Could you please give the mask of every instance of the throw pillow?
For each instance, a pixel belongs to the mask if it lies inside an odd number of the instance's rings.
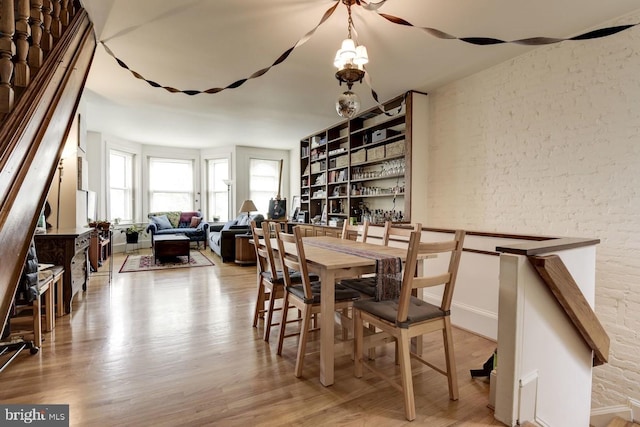
[[[231,229],[231,227],[237,224],[237,220],[232,220],[225,223],[225,224],[222,229],[223,230],[227,230]]]
[[[157,226],[158,230],[161,230],[174,228],[169,220],[166,215],[163,215],[159,216],[153,216],[150,218],[153,223]]]
[[[200,223],[202,219],[203,218],[199,217],[193,216],[192,218],[191,216],[190,226],[188,227],[193,228],[197,228]]]
[[[237,225],[241,226],[245,226],[250,225],[251,218],[247,215],[242,215],[240,219],[238,221]]]

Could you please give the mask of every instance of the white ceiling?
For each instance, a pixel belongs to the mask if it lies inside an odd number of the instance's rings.
[[[334,79],[333,56],[347,32],[347,8],[341,3],[335,12],[305,44],[294,50],[288,59],[261,77],[247,81],[242,86],[215,94],[186,95],[152,87],[123,68],[98,45],[85,90],[87,128],[124,139],[150,144],[199,148],[235,145],[293,149],[304,136],[343,120],[335,112],[335,98],[346,89]],[[336,4],[334,0],[81,0],[94,23],[98,40],[105,41],[116,56],[147,79],[182,90],[204,90],[214,87],[223,87],[269,65],[318,23],[326,10]],[[432,27],[460,37],[480,36],[511,40],[537,36],[568,37],[599,27],[640,7],[638,0],[388,0],[378,11],[408,20],[415,26]],[[367,67],[373,87],[383,101],[411,89],[427,92],[444,84],[524,53],[531,48],[515,45],[475,46],[460,41],[435,38],[420,30],[390,23],[374,13],[354,5],[353,18],[359,42],[367,46],[370,61]],[[365,109],[375,104],[365,83],[353,86]],[[631,23],[620,18],[618,24]]]

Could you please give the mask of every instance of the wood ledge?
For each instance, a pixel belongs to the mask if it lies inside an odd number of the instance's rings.
[[[532,256],[547,253],[571,249],[595,245],[600,243],[600,239],[580,238],[555,238],[547,240],[527,242],[504,246],[495,247],[497,252],[528,256]]]

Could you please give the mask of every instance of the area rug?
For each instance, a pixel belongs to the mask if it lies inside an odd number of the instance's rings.
[[[158,260],[155,264],[153,255],[128,255],[119,271],[120,273],[169,269],[192,267],[202,267],[215,265],[215,264],[204,255],[198,251],[191,250],[189,260],[184,256],[173,257],[169,259]]]

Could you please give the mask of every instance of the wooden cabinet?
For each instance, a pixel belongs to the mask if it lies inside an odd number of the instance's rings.
[[[237,234],[235,237],[235,263],[243,265],[254,265],[256,262],[256,252],[254,246],[251,242],[252,236],[251,234]]]
[[[366,219],[373,223],[381,223],[388,219],[397,222],[411,220],[411,187],[412,177],[426,178],[426,160],[420,170],[412,171],[412,155],[415,151],[413,145],[421,139],[426,148],[426,126],[419,126],[420,118],[423,114],[422,122],[426,122],[426,94],[410,91],[383,104],[384,111],[376,107],[349,120],[304,138],[301,142],[301,182],[301,211],[309,211],[309,219],[319,218],[322,224],[335,224],[354,216],[359,223]]]
[[[292,233],[293,227],[298,226],[301,228],[302,234],[303,237],[324,236],[328,236],[333,237],[340,238],[342,234],[342,228],[327,226],[319,225],[303,224],[292,222],[288,222],[286,226],[286,230],[288,233]]]
[[[75,294],[81,289],[85,290],[88,282],[88,250],[93,229],[85,228],[74,228],[70,229],[60,229],[48,230],[46,234],[36,234],[34,237],[38,262],[59,265],[64,267],[63,282],[63,304],[65,313],[71,313],[71,302]]]

